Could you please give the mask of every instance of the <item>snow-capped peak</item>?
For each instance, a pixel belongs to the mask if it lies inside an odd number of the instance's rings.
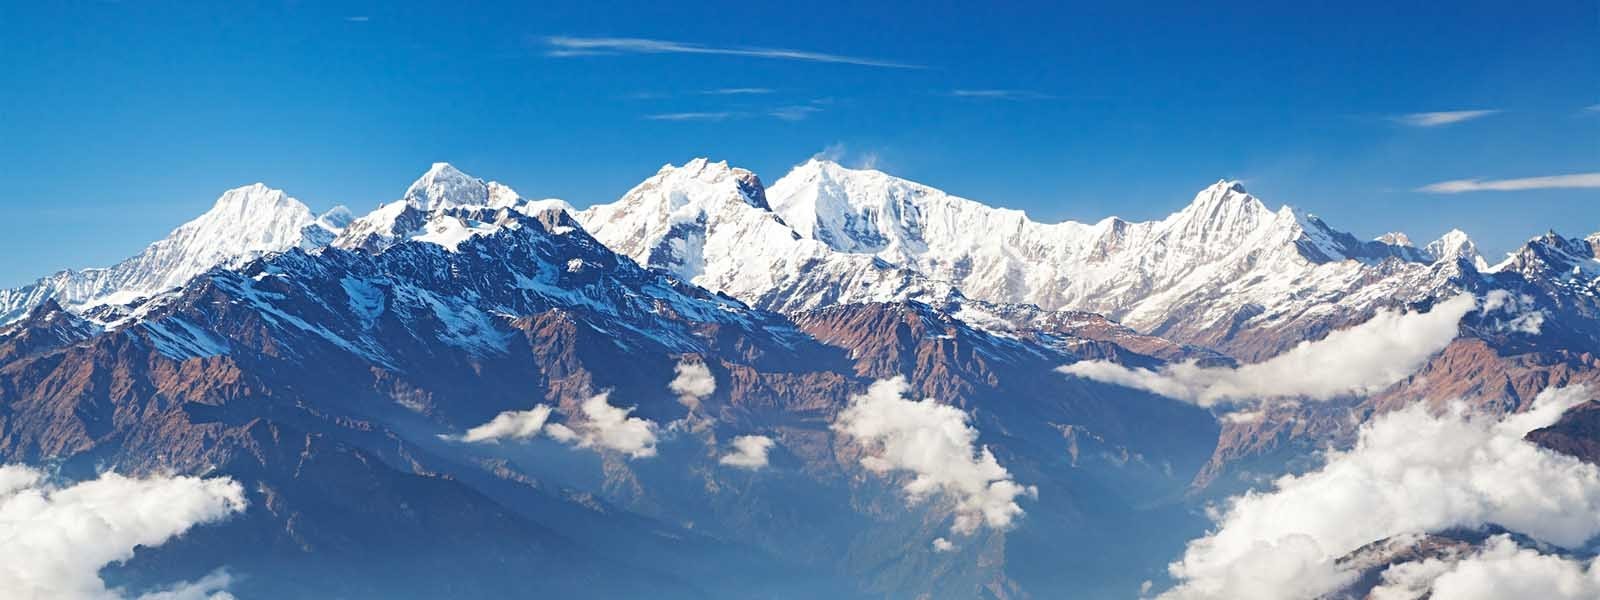
[[[489,184],[480,179],[467,175],[447,162],[433,163],[430,169],[414,182],[407,190],[403,198],[410,204],[426,211],[464,206],[482,206],[488,204],[490,197]]]
[[[1168,218],[1170,222],[1182,222],[1186,228],[1196,232],[1206,230],[1229,236],[1254,228],[1272,217],[1273,212],[1256,198],[1248,193],[1241,182],[1223,179],[1200,191],[1187,207]]]
[[[682,166],[666,165],[614,203],[593,206],[575,215],[590,233],[617,252],[633,258],[642,264],[675,268],[681,277],[692,279],[700,272],[699,247],[708,238],[708,228],[719,222],[771,219],[764,187],[753,172],[729,166],[725,161],[712,162],[705,158],[695,158]]]
[[[29,308],[51,298],[70,309],[109,303],[120,303],[180,286],[195,276],[217,266],[238,265],[267,253],[282,251],[304,243],[308,232],[320,230],[311,211],[302,203],[279,190],[256,183],[225,191],[207,212],[175,229],[166,237],[147,246],[142,252],[109,268],[62,272],[44,279],[27,288],[25,294],[0,294],[17,300],[0,303],[0,323],[23,316]]]
[[[326,211],[317,217],[316,222],[318,225],[330,231],[337,232],[348,226],[355,218],[352,212],[346,206],[340,205],[332,208]]]
[[[1392,246],[1411,247],[1415,247],[1412,241],[1406,234],[1402,232],[1395,231],[1386,233],[1376,238],[1374,240]]]
[[[1458,229],[1452,229],[1425,246],[1424,250],[1435,262],[1459,259],[1465,259],[1476,266],[1481,270],[1486,270],[1487,266],[1477,249],[1474,243],[1466,233]]]

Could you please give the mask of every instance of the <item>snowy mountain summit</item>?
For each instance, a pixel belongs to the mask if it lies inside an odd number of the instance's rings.
[[[348,219],[348,211],[339,206],[317,218],[306,205],[279,190],[257,183],[225,191],[208,212],[182,225],[135,256],[108,268],[62,271],[23,288],[0,291],[0,323],[14,320],[50,298],[72,310],[110,303],[121,303],[176,287],[216,266],[238,266],[258,256],[295,247],[316,247],[331,241]]]
[[[493,233],[510,221],[483,211],[508,210],[527,215],[563,210],[606,247],[639,263],[759,308],[790,313],[843,304],[914,299],[976,317],[992,309],[1013,315],[1033,313],[992,307],[1008,305],[1103,314],[1138,330],[1251,358],[1278,353],[1307,333],[1350,325],[1380,309],[1478,285],[1488,274],[1505,269],[1548,276],[1559,269],[1534,266],[1560,263],[1569,288],[1592,279],[1566,275],[1593,262],[1593,244],[1556,237],[1538,238],[1506,264],[1490,269],[1465,234],[1455,230],[1420,248],[1399,231],[1365,242],[1289,205],[1273,210],[1235,181],[1221,180],[1199,191],[1186,207],[1161,220],[1039,223],[1022,211],[991,206],[876,170],[848,168],[831,161],[811,158],[768,187],[753,171],[699,157],[680,166],[666,165],[615,201],[578,210],[560,200],[526,200],[510,187],[468,175],[448,163],[434,163],[399,198],[357,218],[340,208],[318,218],[292,197],[258,184],[229,191],[205,214],[114,268],[63,272],[23,288],[0,292],[0,317],[11,321],[50,297],[70,309],[121,302],[170,289],[215,266],[230,267],[287,248],[330,248],[375,253],[412,238],[453,249],[469,238]]]

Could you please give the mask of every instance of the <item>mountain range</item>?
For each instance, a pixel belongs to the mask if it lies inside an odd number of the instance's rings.
[[[1492,263],[1458,230],[1420,247],[1399,232],[1364,241],[1294,207],[1270,208],[1236,182],[1218,180],[1165,220],[1045,223],[884,173],[812,158],[769,185],[749,170],[697,159],[663,167],[614,202],[579,209],[435,164],[396,199],[360,216],[340,207],[318,215],[286,193],[257,184],[226,191],[209,211],[116,266],[59,272],[0,295],[0,460],[45,468],[61,482],[104,475],[222,477],[241,483],[246,509],[162,544],[141,546],[100,573],[110,587],[135,591],[227,572],[237,597],[751,597],[969,598],[1138,597],[1171,588],[1171,597],[1230,597],[1202,584],[1192,542],[1218,526],[1215,507],[1311,480],[1329,463],[1363,454],[1391,421],[1460,412],[1509,421],[1544,410],[1549,393],[1600,382],[1600,236],[1539,235]],[[1364,598],[1392,565],[1512,547],[1551,549],[1503,519],[1374,537],[1328,555],[1354,570],[1339,593]],[[1532,424],[1512,439],[1593,471],[1600,439],[1591,402]],[[1435,347],[1419,342],[1428,315],[1444,333]]]

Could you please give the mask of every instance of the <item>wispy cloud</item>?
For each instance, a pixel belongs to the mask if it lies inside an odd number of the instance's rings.
[[[1520,191],[1546,189],[1585,189],[1600,188],[1600,172],[1496,180],[1464,179],[1438,182],[1421,187],[1416,191],[1447,194],[1486,191]]]
[[[762,95],[774,93],[774,89],[766,88],[744,87],[746,88],[726,88],[700,91],[704,95]]]
[[[700,111],[645,114],[644,119],[658,121],[695,122],[714,122],[762,117],[769,117],[791,122],[804,120],[824,109],[814,105],[789,105],[770,109],[746,111]]]
[[[1003,89],[956,89],[950,91],[948,95],[960,98],[1006,100],[1034,100],[1055,98],[1054,96],[1027,90]]]
[[[769,112],[770,116],[787,121],[797,121],[804,120],[813,114],[821,111],[822,109],[815,106],[801,105],[780,107]]]
[[[343,19],[348,22],[361,23],[370,21],[370,16],[348,16]]]
[[[692,43],[640,38],[621,38],[552,36],[544,39],[551,49],[546,52],[546,56],[561,57],[613,54],[698,54],[736,56],[783,60],[846,64],[874,67],[906,69],[921,69],[926,67],[905,63],[792,49],[757,47],[721,47]]]
[[[1592,113],[1600,113],[1600,104],[1595,104],[1585,107],[1584,111]]]
[[[1497,114],[1500,110],[1464,110],[1460,111],[1425,112],[1402,115],[1394,117],[1395,121],[1405,125],[1417,127],[1434,127],[1458,123],[1477,119]]]
[[[743,116],[743,113],[725,112],[677,112],[675,113],[664,113],[645,115],[644,119],[662,121],[721,121]]]

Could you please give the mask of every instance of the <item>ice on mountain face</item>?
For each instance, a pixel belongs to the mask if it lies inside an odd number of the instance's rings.
[[[336,232],[340,231],[351,223],[355,218],[353,214],[347,207],[340,205],[332,208],[326,211],[316,219],[317,224],[325,229]]]
[[[529,200],[516,204],[513,208],[523,214],[532,217],[536,217],[542,213],[560,211],[564,211],[570,214],[574,214],[578,212],[571,204],[563,200],[551,198],[540,200]]]
[[[345,206],[337,206],[323,213],[311,224],[306,226],[302,231],[301,241],[298,245],[301,249],[310,250],[327,246],[335,240],[354,219],[352,214]]]
[[[423,227],[423,232],[410,239],[438,244],[451,252],[456,252],[460,244],[464,241],[478,235],[485,235],[500,231],[497,225],[448,214],[437,214]]]
[[[456,227],[448,223],[438,221],[438,214],[458,210],[511,209],[531,216],[546,210],[572,210],[571,205],[559,200],[524,201],[512,188],[497,182],[487,182],[464,173],[447,163],[435,163],[427,172],[410,186],[401,200],[382,205],[372,212],[351,222],[330,245],[339,248],[380,252],[402,240],[414,238],[435,242],[453,249],[463,237],[490,232],[491,228],[481,225]]]
[[[370,213],[351,222],[330,245],[337,248],[348,249],[359,249],[371,252],[379,252],[399,240],[407,237],[426,223],[427,215],[406,200],[398,200],[380,206]]]
[[[1489,267],[1467,234],[1458,229],[1452,229],[1436,240],[1430,243],[1424,248],[1424,252],[1436,262],[1463,259],[1474,266],[1480,272],[1489,272]]]
[[[226,191],[205,214],[176,228],[165,238],[150,245],[137,255],[109,268],[62,272],[21,290],[0,294],[0,300],[11,299],[0,307],[0,322],[8,322],[25,314],[27,309],[48,298],[53,298],[68,308],[79,309],[107,302],[124,301],[153,294],[181,285],[197,275],[217,266],[236,266],[270,252],[279,252],[301,245],[309,235],[318,236],[320,228],[310,210],[303,204],[281,191],[257,183]]]
[[[1094,224],[1033,222],[1021,211],[994,208],[877,171],[849,169],[828,161],[813,160],[799,166],[765,191],[769,212],[727,185],[710,192],[694,176],[727,167],[704,161],[664,169],[616,203],[589,208],[579,218],[604,243],[648,265],[669,269],[699,284],[766,308],[795,311],[845,302],[895,300],[953,289],[972,299],[1105,313],[1144,331],[1164,331],[1201,342],[1213,342],[1211,335],[1241,327],[1245,319],[1264,327],[1311,315],[1325,320],[1347,311],[1355,315],[1405,294],[1445,285],[1450,274],[1431,274],[1427,253],[1408,244],[1358,240],[1293,207],[1272,211],[1235,181],[1222,180],[1200,192],[1186,208],[1160,221],[1134,223],[1112,218]]]
[[[430,169],[407,189],[403,199],[410,204],[426,211],[463,206],[482,206],[487,204],[490,199],[489,186],[483,180],[469,176],[447,163],[434,163]]]
[[[1490,268],[1494,272],[1515,272],[1531,279],[1558,281],[1587,286],[1600,285],[1600,250],[1591,238],[1566,238],[1551,230],[1543,235],[1532,238],[1519,249],[1509,254],[1506,259]]]
[[[886,264],[873,256],[836,253],[824,244],[800,234],[769,208],[766,192],[753,172],[698,158],[680,167],[666,166],[614,203],[594,206],[574,214],[588,232],[611,249],[646,266],[663,269],[704,288],[732,295],[765,309],[798,310],[835,303],[911,297],[931,289],[948,289],[942,285],[925,286],[918,275]]]

